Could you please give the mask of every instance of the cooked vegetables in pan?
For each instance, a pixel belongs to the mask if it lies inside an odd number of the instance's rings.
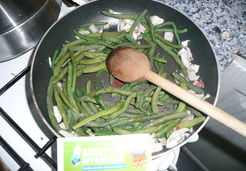
[[[50,80],[47,95],[47,101],[49,117],[54,128],[62,134],[80,136],[89,136],[143,133],[149,133],[160,139],[167,139],[175,130],[191,128],[205,120],[204,116],[194,109],[163,90],[147,81],[143,81],[135,83],[124,83],[116,79],[107,71],[105,61],[109,53],[114,49],[121,46],[136,48],[148,56],[153,71],[168,79],[177,83],[183,88],[200,95],[204,97],[203,83],[198,74],[199,66],[192,63],[193,57],[188,45],[188,41],[182,41],[179,34],[185,34],[188,30],[185,28],[180,29],[174,22],[167,21],[157,16],[148,16],[147,9],[138,15],[122,14],[110,10],[101,12],[102,14],[113,18],[114,23],[100,22],[95,22],[84,24],[74,30],[76,40],[66,43],[61,50],[57,50],[50,59],[50,64],[53,74]],[[177,69],[171,71],[167,65],[172,65]]]

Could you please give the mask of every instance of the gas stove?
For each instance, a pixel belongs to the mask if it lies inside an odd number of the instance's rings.
[[[10,170],[30,170],[41,171],[56,170],[57,166],[56,161],[56,137],[45,127],[39,124],[38,120],[35,116],[35,109],[33,109],[33,104],[29,88],[29,80],[30,62],[34,49],[32,49],[19,57],[6,62],[0,63],[0,73],[1,77],[0,82],[0,124],[1,135],[0,138],[0,159],[8,166]],[[166,155],[154,160],[151,163],[153,170],[165,170],[168,168],[171,170],[177,170],[176,165],[179,155],[179,148],[177,148]],[[68,7],[62,3],[60,17],[64,16],[68,12],[74,9],[74,7]],[[194,141],[198,139],[195,137]]]

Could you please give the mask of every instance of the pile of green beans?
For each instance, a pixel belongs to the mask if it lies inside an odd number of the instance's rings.
[[[107,11],[102,11],[101,14],[118,19],[127,19],[134,20],[129,32],[112,32],[105,30],[101,33],[91,33],[89,27],[93,24],[99,27],[103,27],[108,22],[98,22],[88,23],[80,26],[74,33],[77,39],[64,45],[61,50],[54,53],[51,66],[53,74],[50,80],[47,95],[47,103],[49,118],[54,128],[58,131],[64,129],[69,132],[74,132],[79,136],[102,135],[130,134],[137,133],[155,133],[157,138],[168,138],[174,128],[189,128],[204,121],[205,117],[197,111],[183,102],[178,100],[174,97],[160,88],[147,81],[135,83],[126,83],[120,88],[112,86],[115,80],[107,71],[105,63],[106,58],[113,49],[121,46],[125,46],[135,48],[144,53],[148,56],[153,70],[168,79],[178,82],[182,88],[191,89],[198,93],[204,93],[202,89],[192,85],[187,78],[187,72],[177,52],[182,48],[181,41],[179,36],[189,30],[185,29],[178,29],[174,22],[169,21],[154,26],[149,16],[147,16],[147,10],[145,10],[137,16],[126,14],[113,14]],[[96,78],[103,73],[109,76],[109,81],[101,81],[99,85],[94,85],[91,79],[86,80],[82,86],[77,79],[93,73]],[[165,66],[168,62],[167,57],[171,58],[176,62],[183,77],[179,74],[174,72],[172,74],[165,72]],[[135,40],[132,35],[138,24],[142,24],[145,28],[140,40]],[[53,107],[56,104],[62,117],[63,128],[59,122],[55,119]],[[171,43],[163,38],[163,33],[167,31],[174,33],[175,40]],[[187,121],[181,121],[191,113],[195,115],[194,119]],[[82,35],[81,31],[89,31],[90,33]],[[167,56],[162,55],[163,50]],[[105,97],[110,97],[111,100]]]

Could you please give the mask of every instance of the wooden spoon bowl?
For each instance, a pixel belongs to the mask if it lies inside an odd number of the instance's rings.
[[[116,78],[125,82],[135,82],[145,80],[145,76],[146,74],[150,69],[150,65],[148,59],[143,53],[139,53],[139,51],[133,48],[125,47],[119,47],[110,53],[107,58],[106,63],[108,71],[112,73]]]

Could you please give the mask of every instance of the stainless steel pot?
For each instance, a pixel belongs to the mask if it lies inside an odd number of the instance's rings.
[[[42,36],[50,26],[58,17],[60,10],[61,0],[20,0],[22,1],[16,0],[0,0],[0,45],[1,43],[0,50],[0,62],[2,62],[17,57],[28,50],[34,47]]]

